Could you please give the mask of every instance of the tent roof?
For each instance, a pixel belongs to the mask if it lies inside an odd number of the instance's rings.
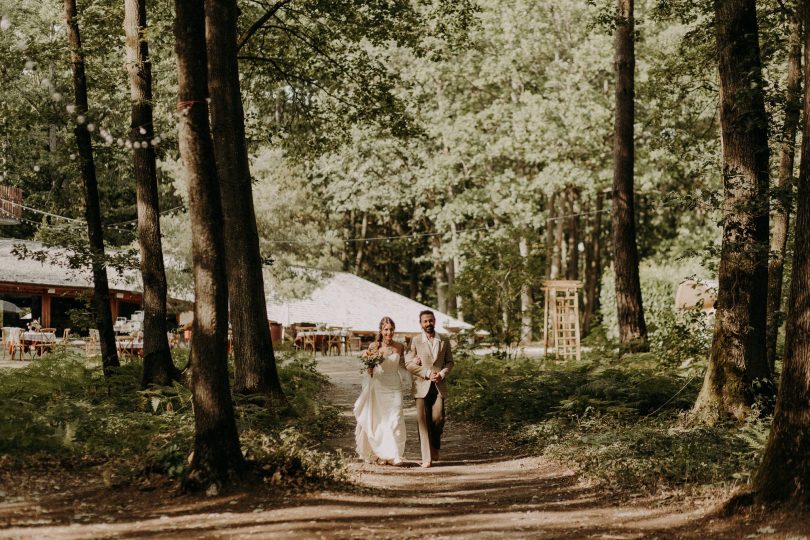
[[[395,321],[397,333],[415,334],[421,332],[418,312],[429,309],[433,311],[437,321],[436,330],[441,333],[453,332],[463,329],[473,329],[471,325],[385,288],[355,275],[344,272],[323,272],[308,270],[318,273],[320,284],[304,299],[277,301],[268,296],[268,319],[276,321],[286,326],[298,323],[312,323],[346,327],[358,332],[377,332],[381,318],[388,315]]]

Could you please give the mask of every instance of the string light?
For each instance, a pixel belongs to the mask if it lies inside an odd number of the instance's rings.
[[[62,220],[72,224],[81,225],[86,225],[85,221],[48,212],[24,205],[15,201],[5,199],[0,196],[0,202],[9,203],[12,207],[19,207],[25,210],[56,219]],[[119,226],[137,223],[137,219],[132,220],[103,225],[105,229],[118,231],[124,233],[135,233],[132,230],[120,228]],[[20,221],[40,227],[41,223],[30,220],[20,217]],[[160,212],[160,215],[182,208],[182,206],[177,206],[170,209]]]
[[[346,245],[353,242],[360,242],[365,243],[382,241],[387,242],[395,240],[407,240],[411,242],[418,238],[444,235],[444,232],[425,232],[423,233],[413,233],[404,235],[350,238],[342,240]],[[576,213],[564,215],[546,219],[546,223],[573,217],[586,216],[586,219],[595,214],[611,212],[610,208],[602,210]],[[279,244],[302,245],[312,244],[312,241],[289,240],[269,240],[268,243]],[[476,228],[467,228],[460,232],[494,231],[493,227],[478,227]]]

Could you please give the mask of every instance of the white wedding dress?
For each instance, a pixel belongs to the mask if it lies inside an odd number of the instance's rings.
[[[395,352],[386,357],[381,364],[374,369],[373,376],[363,375],[362,390],[354,405],[354,413],[357,423],[355,436],[357,454],[366,461],[371,462],[377,459],[385,461],[401,461],[404,454],[406,432],[402,406],[403,397],[402,388],[402,377],[411,375],[401,367],[399,353]]]

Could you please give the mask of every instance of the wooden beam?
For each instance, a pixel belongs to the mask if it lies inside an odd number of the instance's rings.
[[[48,293],[41,295],[41,325],[44,327],[51,327],[51,297]]]

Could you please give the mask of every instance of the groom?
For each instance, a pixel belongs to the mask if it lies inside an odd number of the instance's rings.
[[[441,438],[445,420],[444,409],[444,402],[447,397],[447,386],[445,380],[454,365],[449,341],[437,336],[435,332],[435,317],[432,311],[426,310],[419,314],[422,334],[414,338],[405,359],[406,367],[414,376],[414,394],[416,405],[417,419],[423,467],[430,467],[434,461],[438,461]]]

